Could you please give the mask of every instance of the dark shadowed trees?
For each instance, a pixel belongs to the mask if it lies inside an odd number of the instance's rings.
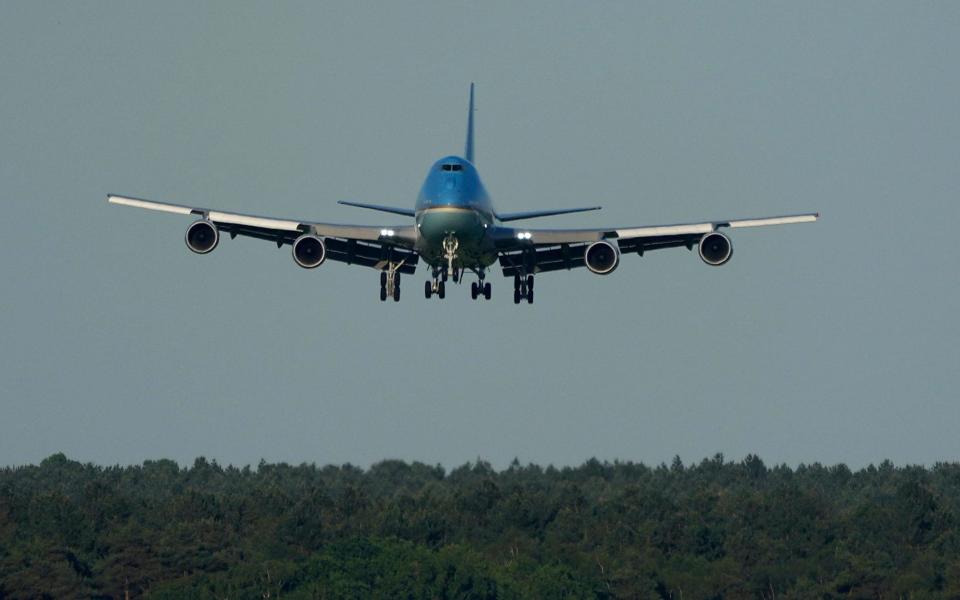
[[[37,466],[0,469],[0,598],[71,597],[246,598],[768,598],[960,598],[960,464],[940,463],[931,468],[897,467],[888,462],[854,471],[843,465],[768,466],[755,454],[733,463],[719,455],[686,466],[679,458],[661,466],[591,460],[579,467],[547,468],[515,462],[500,472],[481,460],[446,472],[442,467],[391,460],[370,467],[269,464],[238,468],[199,458],[187,469],[165,459],[128,467],[102,467],[74,462],[57,453]]]

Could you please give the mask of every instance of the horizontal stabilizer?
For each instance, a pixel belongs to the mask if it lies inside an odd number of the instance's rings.
[[[369,204],[351,202],[347,201],[339,201],[338,204],[390,213],[413,217],[416,216],[414,210],[403,208]]]
[[[590,207],[567,209],[561,209],[537,211],[520,212],[514,213],[498,214],[497,217],[500,221],[504,222],[541,217],[564,214],[584,212],[589,211],[600,210],[601,206]]]

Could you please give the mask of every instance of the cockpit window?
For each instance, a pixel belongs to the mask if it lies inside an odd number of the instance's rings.
[[[462,165],[458,164],[443,164],[441,168],[442,168],[443,171],[461,171],[462,169]]]

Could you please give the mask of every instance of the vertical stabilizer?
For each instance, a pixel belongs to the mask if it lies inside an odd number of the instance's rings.
[[[471,82],[470,91],[467,132],[464,158],[471,163],[475,163],[474,156],[474,84]]]

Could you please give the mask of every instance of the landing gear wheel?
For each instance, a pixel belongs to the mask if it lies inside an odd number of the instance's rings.
[[[400,298],[400,291],[399,280],[398,280],[394,282],[393,297],[394,302],[398,302]]]
[[[528,275],[527,278],[526,282],[528,290],[533,291],[534,285],[534,276],[532,275]]]
[[[526,296],[528,303],[529,304],[533,304],[534,300],[534,292],[532,288],[529,288],[527,292]]]
[[[515,274],[514,279],[514,289],[516,290],[520,290],[521,284],[521,278],[519,274]]]
[[[425,289],[425,297],[426,299],[430,299],[432,294],[432,284],[429,280],[425,282],[424,291]]]
[[[476,300],[478,295],[478,285],[476,282],[472,282],[474,283],[471,283],[471,296],[473,300]]]
[[[491,284],[488,282],[483,285],[483,294],[486,300],[491,300],[492,288]]]
[[[385,287],[387,283],[387,274],[385,271],[381,271],[380,276],[380,283],[381,287]]]
[[[438,289],[437,294],[440,299],[444,299],[445,297],[445,285],[444,281],[440,281],[438,284]]]
[[[380,299],[381,301],[385,301],[387,297],[387,292],[386,287],[385,285],[381,285],[380,290]]]
[[[461,278],[461,273],[460,269],[455,269],[453,272],[453,280],[455,283],[459,283]]]
[[[514,291],[514,304],[519,304],[521,299],[521,296],[520,291],[517,287]]]

